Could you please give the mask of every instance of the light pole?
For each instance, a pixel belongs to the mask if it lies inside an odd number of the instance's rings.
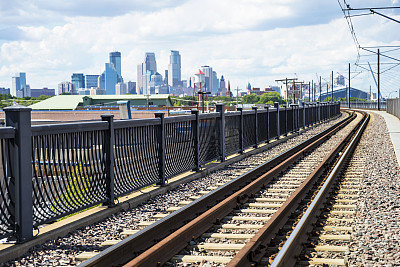
[[[211,94],[211,92],[204,92],[200,90],[198,91],[198,95],[201,95],[202,105],[202,113],[204,113],[204,95]]]
[[[149,110],[149,96],[151,95],[147,94],[145,95],[143,95],[147,97],[147,110]]]

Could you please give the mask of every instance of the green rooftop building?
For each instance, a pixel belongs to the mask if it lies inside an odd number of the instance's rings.
[[[118,107],[117,101],[130,100],[130,107],[145,107],[149,106],[166,107],[172,106],[171,100],[168,94],[154,94],[152,95],[63,95],[55,96],[30,106],[28,106],[34,110],[70,110],[85,109],[91,107],[96,107],[111,106]]]

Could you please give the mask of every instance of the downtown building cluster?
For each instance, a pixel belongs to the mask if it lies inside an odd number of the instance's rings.
[[[55,95],[55,89],[50,89],[46,87],[45,88],[37,89],[31,88],[29,84],[27,84],[26,72],[19,72],[12,77],[12,85],[11,90],[8,88],[0,88],[0,94],[10,94],[13,96],[22,98],[25,97],[38,97],[42,95],[51,96]]]
[[[59,83],[57,89],[41,88],[43,89],[31,89],[27,82],[26,73],[22,72],[18,73],[12,77],[12,88],[0,88],[0,94],[10,94],[17,97],[37,97],[41,95],[48,95],[48,96],[65,94],[78,95],[113,95],[136,94],[148,95],[155,94],[166,94],[180,96],[192,96],[197,95],[199,91],[203,92],[207,92],[212,95],[225,96],[232,96],[229,86],[223,75],[219,79],[215,70],[210,66],[205,65],[200,67],[196,73],[186,79],[182,79],[181,75],[182,71],[181,58],[179,51],[171,50],[169,61],[168,68],[160,73],[157,69],[156,55],[152,52],[147,52],[142,63],[137,64],[137,82],[130,81],[125,82],[122,75],[121,60],[121,52],[115,51],[109,53],[109,62],[105,63],[103,72],[99,74],[72,73],[70,81],[64,81]]]
[[[157,71],[156,55],[151,52],[146,52],[143,62],[137,65],[137,93],[146,95],[155,94],[167,94],[179,96],[196,95],[199,91],[208,92],[213,95],[227,95],[227,90],[224,77],[222,75],[218,80],[217,73],[209,66],[201,66],[199,73],[189,77],[185,80],[181,78],[181,56],[177,50],[171,50],[168,67],[168,69],[164,71],[164,76]]]
[[[105,63],[104,71],[100,74],[73,73],[71,77],[71,81],[62,82],[58,84],[58,94],[66,93],[76,95],[121,95],[129,93],[132,94],[136,94],[136,83],[130,81],[125,83],[122,76],[121,65],[121,53],[116,51],[109,54],[109,62]]]
[[[196,80],[196,75],[191,76],[186,80],[182,80],[181,75],[181,56],[179,51],[171,50],[169,61],[168,68],[160,73],[157,69],[156,55],[152,52],[147,52],[142,63],[137,64],[137,82],[124,82],[121,69],[121,52],[111,52],[109,56],[110,60],[105,65],[104,71],[100,75],[79,73],[73,73],[71,77],[71,81],[62,82],[58,84],[58,94],[65,93],[79,95],[112,95],[135,94],[149,95],[154,94],[167,94],[179,96],[192,95],[197,95],[198,90],[210,92],[213,95],[230,95],[230,91],[226,88],[225,80],[223,76],[219,79],[216,72],[209,66],[203,66],[198,70],[203,73],[202,80]]]

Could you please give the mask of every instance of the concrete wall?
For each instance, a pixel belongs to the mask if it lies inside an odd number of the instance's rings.
[[[400,119],[400,98],[395,98],[397,99],[387,99],[387,109],[386,111],[391,114],[395,116]]]

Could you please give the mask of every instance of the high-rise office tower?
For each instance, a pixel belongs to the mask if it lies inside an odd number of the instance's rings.
[[[127,85],[124,83],[117,83],[115,89],[116,93],[114,94],[119,95],[125,95],[127,92]]]
[[[20,81],[20,77],[16,75],[17,76],[12,77],[12,81],[11,94],[13,96],[19,97],[23,97],[23,93],[21,92],[20,88],[21,86]],[[22,96],[20,96],[21,94]]]
[[[71,77],[71,81],[75,86],[76,91],[77,91],[81,88],[85,88],[85,78],[83,73],[73,73]]]
[[[222,74],[219,84],[218,94],[221,96],[226,96],[226,92],[227,90],[225,80],[223,75]]]
[[[114,95],[115,93],[115,85],[119,82],[118,79],[120,77],[117,72],[112,63],[105,63],[105,70],[99,78],[100,82],[99,87],[102,89],[104,89],[107,95]]]
[[[152,73],[150,70],[145,71],[142,76],[143,94],[146,95],[151,94],[150,89],[150,84]]]
[[[122,77],[121,70],[121,53],[116,51],[117,52],[110,52],[109,56],[110,58],[110,63],[112,63],[113,64],[115,69],[120,77]]]
[[[136,87],[136,82],[132,82],[131,81],[127,82],[127,93],[132,94],[137,94]]]
[[[67,93],[74,94],[75,90],[74,86],[76,86],[73,83],[66,81],[58,84],[58,94],[61,95],[63,93]]]
[[[212,82],[213,80],[212,89],[212,95],[216,95],[218,91],[219,85],[219,79],[218,79],[216,71],[213,71],[212,74],[213,77]]]
[[[137,93],[139,94],[143,94],[143,73],[146,72],[146,64],[144,63],[139,63],[137,66]]]
[[[12,78],[12,82],[11,95],[19,97],[24,97],[31,96],[30,87],[29,88],[26,84],[26,73],[22,72],[19,73],[18,73],[13,77]]]
[[[85,88],[89,89],[92,88],[97,88],[98,86],[98,79],[99,75],[85,75],[85,80],[86,84]]]
[[[157,72],[155,74],[151,75],[150,81],[148,87],[149,85],[150,90],[150,94],[155,94],[155,87],[157,86],[161,86],[163,83],[163,79],[162,75]]]
[[[157,72],[157,68],[155,56],[155,53],[151,52],[146,52],[145,57],[145,66],[146,64],[145,70],[147,71],[151,71],[152,73],[153,74]]]
[[[171,50],[170,60],[170,64],[168,66],[168,84],[173,87],[181,85],[181,56],[178,51]]]
[[[164,80],[164,84],[168,85],[168,70],[165,70]]]
[[[201,66],[203,74],[204,72],[205,78],[205,83],[206,91],[208,92],[212,92],[213,90],[213,71],[212,67],[208,66]],[[204,89],[203,90],[204,92]]]

